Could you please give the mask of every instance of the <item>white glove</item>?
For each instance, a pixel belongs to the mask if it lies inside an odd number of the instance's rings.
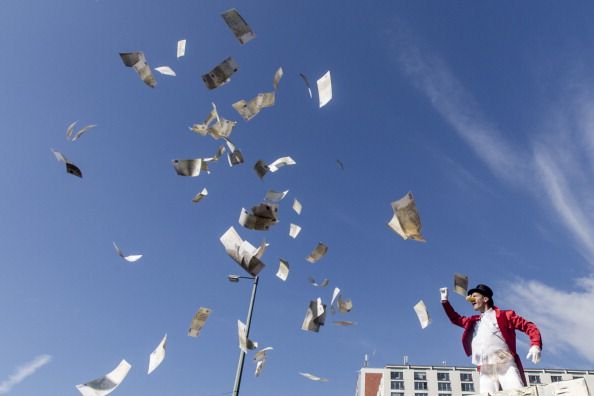
[[[532,346],[531,346],[528,353],[526,357],[527,359],[531,359],[532,363],[536,364],[540,362],[541,358],[541,350],[539,346],[535,345],[534,345]]]
[[[440,289],[441,301],[443,302],[448,301],[448,289],[447,287],[443,287],[441,288]]]

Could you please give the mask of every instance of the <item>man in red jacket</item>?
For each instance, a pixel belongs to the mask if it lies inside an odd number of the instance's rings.
[[[474,310],[481,314],[468,317],[459,315],[448,302],[447,288],[440,288],[442,306],[452,323],[464,328],[462,339],[463,346],[467,355],[472,357],[472,363],[476,365],[480,374],[480,393],[494,393],[500,390],[513,389],[526,386],[525,376],[521,362],[516,350],[516,337],[515,330],[519,330],[527,334],[530,339],[531,346],[527,357],[535,364],[540,361],[542,342],[540,333],[535,324],[526,320],[511,310],[501,310],[493,304],[493,292],[490,287],[480,284],[468,291],[467,301],[471,302]]]

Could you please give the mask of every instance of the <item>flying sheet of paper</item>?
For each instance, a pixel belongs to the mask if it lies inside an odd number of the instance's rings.
[[[153,88],[157,85],[156,81],[151,72],[151,69],[146,60],[145,56],[143,52],[130,52],[126,53],[120,53],[120,56],[126,67],[132,67],[136,72],[140,78],[147,85]]]
[[[51,149],[52,152],[57,160],[65,164],[67,173],[71,174],[78,177],[82,178],[82,173],[80,169],[75,165],[68,160],[62,153],[54,149]]]
[[[326,313],[325,309],[326,305],[322,303],[321,297],[316,300],[312,300],[309,305],[302,325],[302,330],[307,331],[319,332],[320,326],[323,326],[325,322]]]
[[[341,290],[337,287],[335,287],[333,293],[331,301],[331,304],[330,304],[333,310],[334,303],[339,294],[340,294]]]
[[[412,192],[408,192],[404,197],[391,203],[394,214],[388,225],[393,230],[404,239],[411,239],[423,242],[425,242],[425,240],[421,233],[422,226],[418,212]]]
[[[286,190],[282,192],[278,192],[273,190],[269,190],[266,194],[264,199],[269,202],[275,203],[280,201],[288,194],[289,190]]]
[[[312,93],[311,87],[309,81],[309,79],[303,73],[299,73],[300,76],[303,80],[307,88],[310,98],[313,98]]]
[[[346,313],[351,311],[353,306],[352,301],[351,299],[346,300],[342,300],[339,296],[338,301],[338,307],[340,312],[342,313]]]
[[[247,326],[239,320],[237,321],[238,331],[239,347],[243,352],[247,354],[248,349],[251,350],[258,348],[258,343],[247,338]]]
[[[289,156],[286,157],[283,157],[279,158],[272,163],[268,165],[268,170],[273,173],[277,171],[278,171],[278,169],[284,166],[293,165],[297,163]]]
[[[325,278],[318,284],[314,278],[312,277],[308,277],[308,280],[313,286],[318,287],[324,287],[328,286],[329,282],[329,279]]]
[[[148,374],[151,374],[163,361],[165,357],[166,348],[167,344],[167,333],[165,335],[159,344],[151,354],[150,353],[149,359]]]
[[[240,164],[244,162],[244,158],[240,150],[236,148],[236,147],[230,140],[230,139],[224,137],[228,150],[228,162],[231,168],[232,167],[239,164]]]
[[[264,161],[260,160],[259,159],[253,167],[261,180],[268,171],[268,165],[265,164]]]
[[[185,56],[186,44],[186,39],[182,39],[177,42],[177,57],[178,59],[184,56]]]
[[[295,198],[293,202],[292,209],[299,215],[301,214],[302,208],[302,204]]]
[[[421,300],[414,306],[414,310],[420,322],[421,326],[423,329],[427,327],[430,323],[430,319],[429,314],[423,300]]]
[[[171,67],[167,66],[158,66],[160,67],[156,67],[155,70],[164,75],[172,76],[176,76],[176,74],[174,70]]]
[[[131,366],[124,358],[114,370],[104,376],[83,384],[76,385],[76,387],[83,396],[106,396],[112,392],[123,382],[131,368]]]
[[[300,372],[299,374],[303,376],[308,379],[312,380],[313,381],[326,382],[330,381],[326,378],[320,377],[310,373],[304,373]]]
[[[202,199],[208,195],[208,192],[206,188],[203,188],[203,189],[200,193],[196,194],[192,200],[192,202],[197,203],[201,201]]]
[[[255,38],[256,36],[245,20],[243,18],[236,9],[231,9],[221,14],[221,15],[229,28],[242,45],[245,44]]]
[[[261,108],[258,104],[258,96],[248,101],[242,99],[232,104],[232,106],[239,114],[245,121],[249,121],[254,117],[260,112]]]
[[[210,308],[200,307],[199,309],[193,317],[188,331],[188,336],[194,337],[198,337],[199,334],[202,328],[204,327],[205,323],[212,311]]]
[[[357,322],[347,321],[334,321],[333,323],[340,326],[349,326],[357,324],[355,323]]]
[[[242,208],[239,219],[238,220],[239,224],[248,229],[260,230],[264,231],[269,229],[273,225],[277,223],[278,204],[273,204],[263,203],[252,208],[252,213],[248,212],[246,209]]]
[[[326,245],[322,243],[318,243],[316,247],[306,258],[307,261],[313,264],[314,263],[318,261],[327,253],[328,249]]]
[[[317,84],[319,99],[319,107],[321,108],[331,101],[332,97],[332,92],[331,75],[329,70],[321,78],[317,80]]]
[[[284,73],[282,67],[279,67],[275,73],[273,81],[273,86],[276,91],[277,89],[280,81],[283,76]]]
[[[255,377],[259,376],[264,365],[265,364],[267,355],[266,355],[268,351],[273,350],[273,347],[266,347],[256,352],[254,359],[256,362]]]
[[[463,295],[461,296],[466,297],[468,288],[468,276],[456,273],[454,276],[454,291],[458,294]]]
[[[232,75],[239,70],[239,66],[230,56],[223,61],[206,74],[202,75],[202,79],[209,90],[211,90],[223,85],[230,81],[231,74]]]
[[[205,120],[202,124],[195,124],[188,129],[203,136],[209,135],[216,140],[222,138],[227,140],[237,122],[229,120],[219,116],[216,106],[213,102],[212,105],[212,109]]]
[[[242,240],[236,230],[232,226],[220,237],[220,241],[223,245],[228,255],[245,270],[252,276],[255,276],[266,266],[260,259],[264,252],[267,245],[264,241],[259,248],[256,248],[247,241]]]
[[[96,124],[91,124],[82,128],[75,134],[74,135],[71,140],[73,142],[77,140],[85,133],[89,130],[97,126]],[[72,136],[74,130],[75,124],[76,126],[77,121],[76,121],[69,125],[67,129],[67,138]]]
[[[280,259],[278,271],[277,270],[276,276],[283,281],[286,281],[288,277],[289,273],[289,264],[286,260]]]
[[[142,259],[142,255],[125,255],[115,242],[112,241],[114,247],[117,254],[125,260],[132,263],[138,261],[141,257]]]
[[[290,226],[289,235],[294,239],[298,236],[301,230],[301,228],[299,225],[291,223]]]

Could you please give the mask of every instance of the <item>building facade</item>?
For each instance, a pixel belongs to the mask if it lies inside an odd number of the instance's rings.
[[[356,396],[469,396],[479,392],[479,377],[475,367],[439,366],[404,365],[389,365],[383,368],[361,368],[357,381]],[[526,378],[528,385],[544,385],[560,381],[584,378],[589,390],[594,389],[594,370],[540,369],[525,369]]]

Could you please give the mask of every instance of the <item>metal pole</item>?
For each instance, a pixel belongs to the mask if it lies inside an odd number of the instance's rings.
[[[252,316],[258,283],[259,277],[257,276],[254,278],[249,308],[246,323],[246,340],[249,336],[249,334]],[[245,357],[245,353],[240,349],[239,361],[238,362],[235,380],[232,396],[238,396],[240,387]]]

